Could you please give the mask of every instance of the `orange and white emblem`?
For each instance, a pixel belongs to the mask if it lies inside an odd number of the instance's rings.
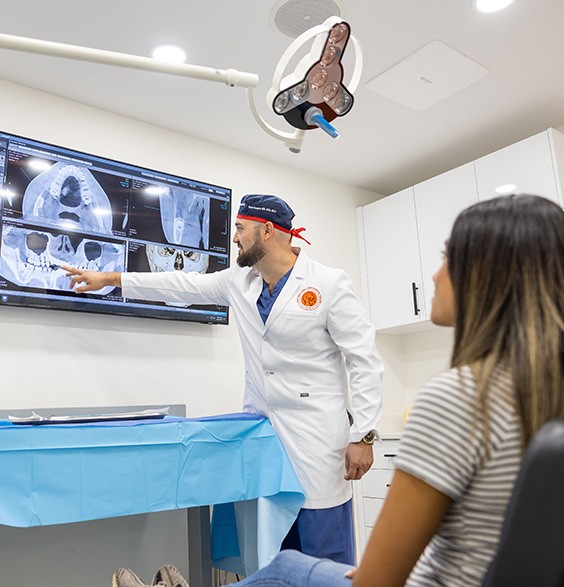
[[[321,293],[317,289],[312,287],[308,287],[300,292],[298,296],[297,301],[300,307],[304,309],[309,311],[317,309],[321,303],[322,299]]]

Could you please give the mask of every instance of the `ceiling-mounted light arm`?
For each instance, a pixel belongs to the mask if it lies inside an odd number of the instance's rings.
[[[173,64],[157,61],[151,58],[54,42],[34,39],[0,33],[0,48],[83,61],[128,68],[177,75],[192,78],[225,83],[230,86],[253,88],[258,85],[259,79],[257,74],[239,71],[235,69],[227,69],[223,70],[211,67],[207,67],[188,64]]]
[[[253,116],[261,128],[271,136],[282,141],[292,151],[299,152],[304,139],[304,131],[297,130],[291,133],[280,131],[271,126],[263,120],[257,110],[254,98],[254,88],[258,85],[259,79],[257,74],[239,71],[231,68],[225,70],[188,64],[171,64],[157,61],[151,58],[48,41],[34,39],[0,33],[0,48],[57,57],[161,73],[165,73],[192,78],[225,83],[230,86],[247,87],[250,107]]]

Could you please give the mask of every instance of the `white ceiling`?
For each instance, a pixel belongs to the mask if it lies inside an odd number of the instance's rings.
[[[488,15],[475,12],[469,0],[343,0],[346,19],[362,46],[365,60],[363,74],[351,113],[333,122],[342,135],[335,141],[317,129],[307,133],[302,152],[296,155],[261,130],[251,116],[244,89],[216,83],[29,54],[0,49],[0,78],[213,142],[387,195],[549,127],[564,126],[564,0],[517,0],[505,11]],[[153,45],[167,40],[187,47],[191,64],[236,69],[260,74],[257,102],[263,116],[282,130],[292,130],[283,120],[268,111],[265,100],[275,66],[291,40],[272,28],[269,15],[277,0],[204,0],[196,3],[190,0],[50,0],[0,1],[0,32],[145,56]],[[489,70],[491,74],[421,112],[412,110],[366,89],[364,84],[433,40],[438,40]]]

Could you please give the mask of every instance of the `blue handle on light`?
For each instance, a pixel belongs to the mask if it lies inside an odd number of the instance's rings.
[[[333,138],[339,138],[340,134],[321,114],[313,114],[310,119],[312,123],[316,125],[321,129],[328,134]]]
[[[304,117],[304,121],[309,125],[316,125],[333,138],[338,138],[340,135],[338,131],[323,117],[323,114],[320,108],[312,106],[305,112]]]

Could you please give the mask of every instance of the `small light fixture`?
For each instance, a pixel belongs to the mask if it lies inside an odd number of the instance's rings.
[[[162,43],[153,47],[150,52],[150,56],[154,59],[161,62],[177,64],[185,63],[187,58],[187,54],[185,50],[178,45],[166,43]]]
[[[515,0],[473,0],[474,3],[477,10],[487,13],[491,13],[499,11],[505,8],[511,4]]]
[[[512,193],[516,190],[516,185],[514,184],[504,184],[495,188],[495,192],[500,195],[506,195]]]

